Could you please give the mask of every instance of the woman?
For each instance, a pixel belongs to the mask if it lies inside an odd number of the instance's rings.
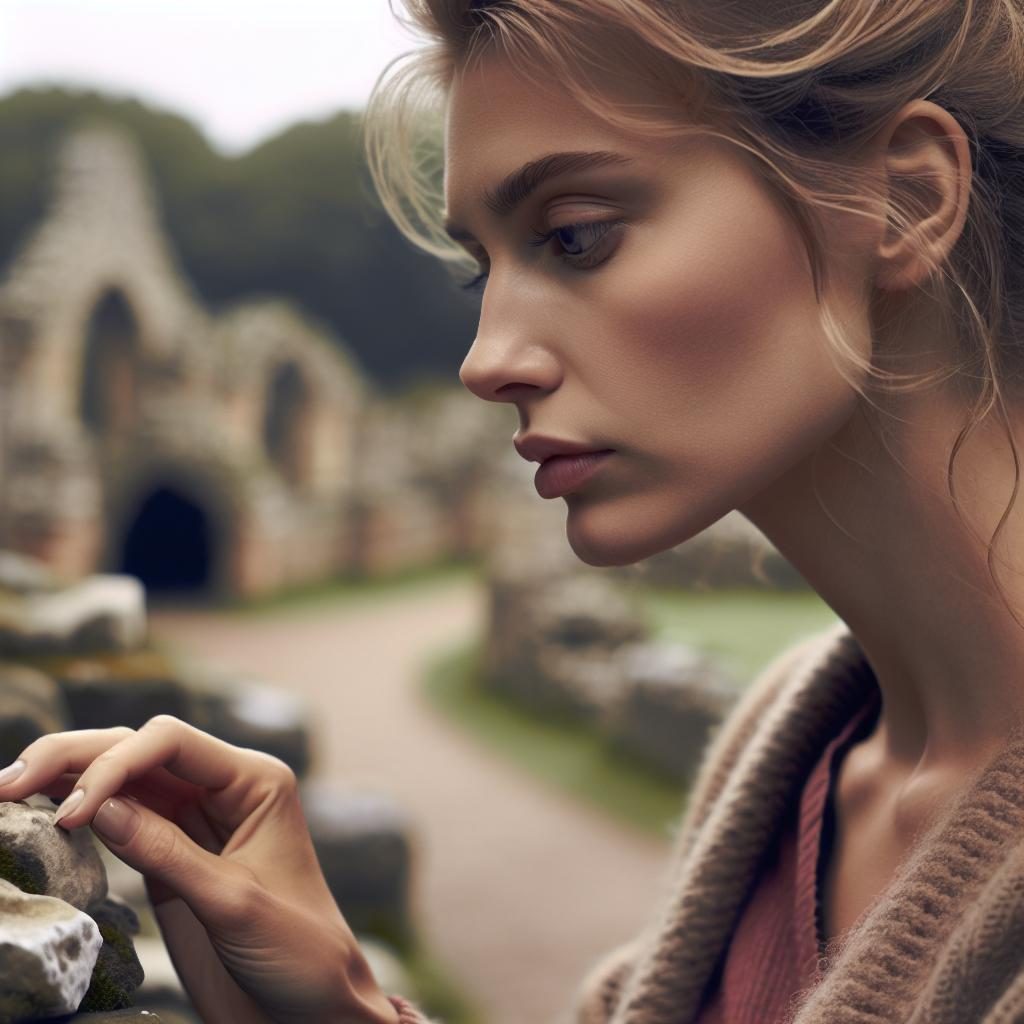
[[[520,454],[537,462],[557,450],[604,451],[602,458],[554,460],[537,473],[541,496],[565,496],[569,545],[590,565],[626,565],[681,543],[736,507],[767,535],[839,615],[839,624],[784,651],[760,675],[710,745],[679,830],[664,911],[641,936],[597,965],[576,992],[577,1021],[640,1024],[695,1022],[1024,1022],[1024,694],[1018,445],[1024,306],[1024,10],[1019,0],[842,0],[765,4],[759,0],[407,0],[412,22],[430,41],[415,59],[378,83],[367,114],[368,148],[378,190],[399,227],[420,246],[458,264],[471,255],[484,285],[478,332],[459,377],[479,398],[516,405]],[[66,794],[61,827],[92,826],[112,851],[144,873],[172,957],[205,1021],[422,1021],[403,997],[381,992],[318,871],[290,772],[276,759],[226,744],[165,715],[138,730],[76,731],[38,739],[5,774],[0,799]],[[445,112],[443,196],[416,133],[440,127],[430,111]]]

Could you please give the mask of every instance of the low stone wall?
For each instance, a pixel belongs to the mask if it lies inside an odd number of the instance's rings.
[[[610,744],[663,775],[685,783],[691,781],[704,748],[740,692],[740,684],[709,657],[683,644],[654,641],[631,584],[598,568],[564,568],[555,574],[530,576],[527,556],[492,560],[488,588],[490,602],[481,685],[538,714],[586,724],[605,736]]]
[[[147,645],[143,594],[137,582],[126,577],[97,577],[63,588],[36,563],[0,552],[0,767],[11,762],[34,740],[50,732],[121,725],[138,728],[156,714],[172,714],[235,745],[263,750],[286,761],[300,779],[300,797],[324,876],[383,988],[416,996],[397,956],[415,944],[408,897],[413,861],[411,821],[403,808],[385,794],[341,787],[317,778],[313,711],[292,694],[262,683],[212,676],[177,665]],[[67,1020],[159,1024],[200,1024],[172,966],[148,902],[142,876],[112,855],[86,828],[70,833],[53,826],[54,802],[36,795],[27,801],[0,803],[0,1021],[12,1024],[68,1013]]]

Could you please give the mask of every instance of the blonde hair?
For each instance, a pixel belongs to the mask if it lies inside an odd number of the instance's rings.
[[[494,49],[511,58],[524,75],[557,80],[584,107],[614,126],[662,139],[697,133],[723,138],[749,155],[791,215],[807,249],[823,331],[846,380],[870,403],[862,377],[898,391],[950,383],[965,388],[972,410],[950,453],[946,483],[956,506],[953,472],[957,452],[982,419],[994,410],[1009,439],[1016,467],[1013,494],[988,544],[988,567],[994,582],[993,548],[1017,498],[1020,458],[1003,396],[1024,391],[1024,131],[1024,7],[1019,0],[799,0],[777,5],[758,0],[469,0],[403,0],[409,16],[397,20],[427,38],[423,47],[391,63],[374,86],[364,117],[364,141],[371,175],[385,209],[400,231],[416,246],[456,266],[467,266],[468,255],[443,229],[443,114],[454,78]],[[973,175],[967,222],[952,252],[938,264],[921,242],[920,256],[929,273],[919,288],[936,302],[957,337],[956,361],[927,373],[899,373],[897,352],[862,355],[847,339],[831,307],[825,258],[827,210],[870,216],[863,201],[884,199],[877,180],[852,158],[895,112],[915,98],[928,98],[956,117],[969,141]],[[663,101],[642,107],[618,105],[600,86],[604,74],[625,72]],[[921,199],[909,188],[888,196],[887,216],[898,229],[907,229],[924,215]]]

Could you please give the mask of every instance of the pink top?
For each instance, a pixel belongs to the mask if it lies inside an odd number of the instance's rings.
[[[867,702],[827,745],[804,785],[799,801],[792,805],[778,840],[765,856],[722,963],[709,983],[695,1024],[776,1024],[785,1020],[792,1000],[821,980],[819,957],[826,948],[821,926],[820,875],[828,857],[834,832],[833,789],[839,766],[847,748],[872,730],[880,712],[880,690],[873,686]]]

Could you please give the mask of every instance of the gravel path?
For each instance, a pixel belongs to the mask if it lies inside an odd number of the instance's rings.
[[[160,610],[152,614],[153,634],[201,660],[284,687],[307,698],[318,712],[317,774],[349,782],[367,783],[402,800],[416,819],[414,913],[431,949],[485,1013],[487,1024],[551,1024],[561,1018],[585,969],[604,951],[634,934],[655,910],[668,861],[669,843],[628,829],[552,790],[494,756],[430,709],[419,695],[421,665],[434,651],[478,634],[485,605],[482,583],[462,580],[420,585],[353,607],[340,604],[257,614]]]

